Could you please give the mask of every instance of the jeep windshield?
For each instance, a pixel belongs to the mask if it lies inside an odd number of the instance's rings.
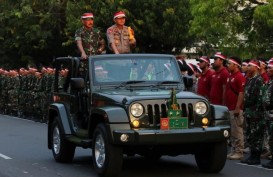
[[[127,57],[120,55],[116,57],[112,56],[108,58],[107,56],[92,59],[91,67],[94,85],[114,85],[118,88],[123,86],[134,85],[153,85],[157,86],[160,84],[176,84],[181,83],[181,78],[177,63],[175,58],[166,55],[166,57],[148,56],[143,55],[139,56],[132,56],[128,55]]]

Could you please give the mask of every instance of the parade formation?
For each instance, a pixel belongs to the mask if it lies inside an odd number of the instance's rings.
[[[36,68],[31,67],[27,68],[20,68],[19,71],[15,70],[10,70],[8,71],[1,68],[0,69],[0,110],[2,114],[6,114],[20,117],[24,118],[33,119],[37,121],[46,122],[46,118],[47,114],[46,110],[48,106],[52,99],[51,95],[52,93],[53,79],[54,69],[49,67],[47,68],[43,67],[40,72]]]

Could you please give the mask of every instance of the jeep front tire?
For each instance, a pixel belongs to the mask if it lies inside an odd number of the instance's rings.
[[[203,149],[199,149],[198,152],[195,153],[195,159],[198,166],[201,171],[209,173],[217,173],[222,170],[222,169],[224,166],[226,161],[227,149],[227,142],[225,141],[223,142],[219,142],[208,144],[205,145],[201,147]]]
[[[95,130],[93,135],[92,152],[92,156],[94,167],[98,174],[102,177],[110,177],[118,176],[122,170],[123,156],[122,148],[117,146],[115,146],[109,143],[109,138],[107,135],[106,129],[105,125],[101,123],[102,124],[98,124]]]

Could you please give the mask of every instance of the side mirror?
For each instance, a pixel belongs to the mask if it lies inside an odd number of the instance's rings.
[[[71,78],[71,89],[76,90],[81,90],[85,87],[84,80],[83,78]]]

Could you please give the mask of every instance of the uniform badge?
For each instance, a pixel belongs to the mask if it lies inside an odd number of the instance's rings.
[[[108,32],[109,34],[113,32],[113,30],[114,29],[110,28],[107,30],[107,34]]]

